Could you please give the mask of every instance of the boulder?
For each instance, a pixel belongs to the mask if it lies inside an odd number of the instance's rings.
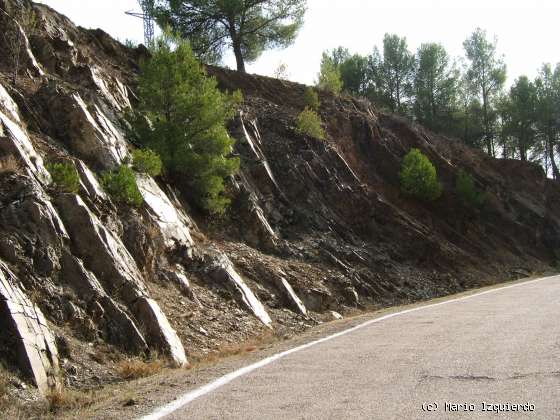
[[[316,312],[323,312],[328,309],[332,306],[335,300],[330,291],[326,290],[328,289],[323,290],[316,288],[311,288],[304,290],[301,294],[301,298],[306,308]]]
[[[333,319],[335,320],[339,320],[343,319],[343,316],[339,313],[335,311],[330,311],[330,313]]]
[[[356,307],[360,306],[359,305],[359,296],[357,292],[354,287],[350,286],[345,288],[344,289],[342,293],[343,297],[345,298],[349,305]]]

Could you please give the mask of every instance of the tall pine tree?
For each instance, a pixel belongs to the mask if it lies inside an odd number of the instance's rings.
[[[160,155],[165,167],[187,194],[202,208],[212,213],[223,213],[229,201],[224,195],[224,180],[239,168],[239,159],[230,157],[234,141],[228,134],[225,125],[234,115],[242,96],[238,93],[232,95],[224,94],[218,90],[216,80],[206,76],[204,69],[195,57],[188,43],[180,42],[173,51],[169,43],[163,38],[157,41],[150,59],[142,65],[139,90],[140,96],[139,113],[133,115],[131,119],[137,143],[153,150]]]

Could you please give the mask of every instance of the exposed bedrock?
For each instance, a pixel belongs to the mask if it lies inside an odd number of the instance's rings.
[[[189,202],[182,179],[135,175],[144,203],[136,209],[115,201],[101,183],[103,172],[129,163],[136,146],[129,141],[125,113],[138,104],[139,62],[150,54],[146,47],[128,48],[101,30],[83,29],[45,5],[32,5],[37,24],[31,34],[23,29],[21,65],[13,86],[13,66],[5,53],[0,58],[0,360],[36,384],[43,393],[58,385],[58,373],[86,372],[78,381],[85,387],[114,379],[114,366],[106,360],[157,354],[170,358],[177,367],[187,365],[187,352],[202,356],[262,334],[288,335],[361,309],[426,299],[549,269],[560,260],[560,187],[535,164],[494,158],[394,115],[384,114],[367,101],[318,91],[325,141],[303,135],[296,129],[296,117],[305,107],[305,85],[208,66],[207,70],[222,90],[241,90],[245,100],[227,129],[236,142],[232,153],[241,160],[240,171],[225,182],[232,205],[222,218],[207,217]],[[419,148],[435,165],[445,193],[431,204],[401,195],[399,177],[403,156],[412,148]],[[467,209],[454,190],[459,170],[468,171],[487,198],[483,209]],[[75,165],[80,178],[77,194],[65,192],[53,184],[48,168],[55,161]],[[27,0],[0,0],[1,8],[30,6]],[[8,28],[5,14],[0,13],[0,28]],[[0,51],[7,51],[4,37],[0,36]]]
[[[211,261],[208,264],[207,272],[212,280],[230,289],[235,294],[236,298],[262,322],[267,327],[272,328],[272,320],[263,305],[248,286],[236,270],[229,258],[226,255],[220,254],[210,257]]]
[[[42,394],[45,394],[60,387],[60,381],[57,349],[55,343],[54,337],[50,331],[46,320],[40,309],[30,301],[24,292],[17,278],[4,263],[0,261],[0,334],[2,345],[0,351],[6,359],[16,363],[25,374],[30,376]]]
[[[148,297],[148,293],[144,280],[134,260],[120,239],[104,226],[78,195],[70,194],[63,194],[57,201],[57,205],[61,212],[62,216],[72,235],[72,244],[76,254],[80,256],[86,265],[100,280],[107,295],[122,300],[142,326],[144,333],[149,345],[171,356],[177,365],[185,365],[187,361],[182,344],[156,302]]]

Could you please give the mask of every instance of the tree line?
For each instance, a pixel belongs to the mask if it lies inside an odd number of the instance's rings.
[[[318,87],[338,93],[342,91],[352,95],[365,97],[382,109],[405,116],[435,131],[461,140],[467,144],[485,150],[490,156],[538,162],[554,179],[560,179],[557,163],[560,152],[560,65],[543,64],[536,78],[532,80],[525,76],[518,77],[509,89],[505,88],[506,66],[496,47],[497,39],[490,40],[485,31],[478,28],[463,42],[465,56],[454,60],[440,43],[423,43],[415,53],[410,51],[406,38],[393,34],[384,35],[382,48],[375,47],[370,55],[352,54],[347,48],[341,47],[323,53],[320,71],[317,82]]]
[[[483,149],[491,156],[539,162],[556,179],[560,178],[557,162],[560,151],[560,67],[544,64],[534,80],[521,75],[509,89],[505,88],[506,66],[496,47],[496,40],[489,40],[485,31],[477,28],[464,42],[464,57],[454,60],[440,43],[423,43],[416,52],[411,52],[404,37],[393,34],[386,34],[381,48],[375,47],[371,55],[352,54],[347,48],[340,47],[323,54],[317,86],[337,92],[344,91],[350,94],[367,98],[384,110],[406,116],[437,132],[462,140],[468,145]],[[161,27],[167,27],[189,41],[195,55],[204,63],[218,63],[227,49],[234,51],[238,71],[245,72],[245,62],[253,62],[267,48],[286,47],[292,43],[302,25],[306,7],[306,0],[161,0],[156,3],[155,14]]]

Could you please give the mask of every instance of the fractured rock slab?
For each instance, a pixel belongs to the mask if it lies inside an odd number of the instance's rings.
[[[106,200],[108,198],[105,192],[98,181],[94,173],[80,160],[79,160],[76,166],[80,176],[80,182],[82,187],[88,195],[92,201],[102,200]]]
[[[170,248],[185,247],[190,257],[194,243],[191,237],[189,227],[190,221],[183,211],[176,208],[168,197],[155,181],[152,177],[140,174],[137,174],[137,184],[140,191],[149,210],[150,215],[158,226],[163,237],[166,247]]]
[[[128,152],[125,140],[120,133],[97,105],[89,108],[77,92],[71,96],[75,104],[74,108],[75,110],[74,115],[69,115],[72,132],[68,134],[75,138],[72,143],[72,147],[83,156],[95,162],[101,166],[109,167],[118,165],[128,156]]]
[[[211,278],[215,281],[223,284],[234,292],[246,307],[266,326],[272,329],[272,321],[264,306],[247,285],[235,269],[233,264],[227,256],[221,255],[214,260],[208,271]]]
[[[305,306],[301,300],[297,295],[289,283],[284,277],[280,277],[277,282],[277,286],[281,289],[293,308],[299,312],[302,316],[307,316],[307,310]]]
[[[176,332],[171,326],[158,305],[153,299],[143,296],[138,299],[134,306],[135,315],[144,326],[147,332],[148,340],[152,342],[157,342],[162,350],[172,358],[176,367],[186,367],[188,363],[183,346]]]
[[[37,100],[42,102],[59,136],[77,156],[96,168],[113,169],[122,163],[129,155],[126,141],[121,133],[98,105],[86,103],[80,94],[64,92],[62,88],[54,85],[45,85],[37,92]]]
[[[142,277],[133,258],[119,238],[106,228],[78,195],[68,194],[59,197],[57,204],[79,254],[87,265],[96,275],[103,284],[106,291],[110,296],[117,292],[127,302],[132,302],[139,297],[147,293]]]
[[[101,92],[104,97],[108,100],[111,105],[120,111],[131,107],[131,105],[126,87],[118,78],[112,77],[104,73],[102,69],[96,66],[91,66],[90,69],[92,79]]]
[[[30,375],[41,393],[45,396],[50,390],[60,388],[58,355],[54,337],[50,331],[45,318],[39,308],[30,301],[19,285],[19,281],[4,263],[0,261],[0,315],[9,331],[2,331],[3,334],[10,334],[15,338],[19,367]]]
[[[78,195],[67,194],[60,197],[57,203],[70,232],[74,245],[88,267],[100,280],[107,295],[119,295],[138,320],[150,345],[160,349],[169,354],[179,367],[187,363],[184,349],[181,342],[165,316],[155,301],[148,298],[148,293],[141,274],[134,260],[120,239],[104,226],[87,205]]]
[[[178,265],[174,269],[165,271],[164,274],[167,279],[177,285],[182,294],[190,299],[194,302],[200,307],[202,306],[190,284],[190,283],[183,269]]]
[[[0,137],[7,137],[11,142],[2,144],[4,151],[15,155],[24,163],[26,169],[30,175],[36,177],[44,186],[50,182],[50,175],[44,166],[42,158],[35,150],[24,128],[17,122],[9,118],[0,108]],[[13,108],[10,108],[10,116],[17,115],[13,113]]]
[[[129,352],[136,354],[146,353],[148,347],[144,338],[134,322],[131,318],[111,297],[107,295],[101,284],[94,274],[85,268],[81,260],[68,253],[64,253],[62,260],[62,279],[68,284],[77,292],[80,298],[89,303],[89,307],[99,307],[101,313],[97,314],[99,319],[96,320],[104,329],[107,335],[106,340]]]

